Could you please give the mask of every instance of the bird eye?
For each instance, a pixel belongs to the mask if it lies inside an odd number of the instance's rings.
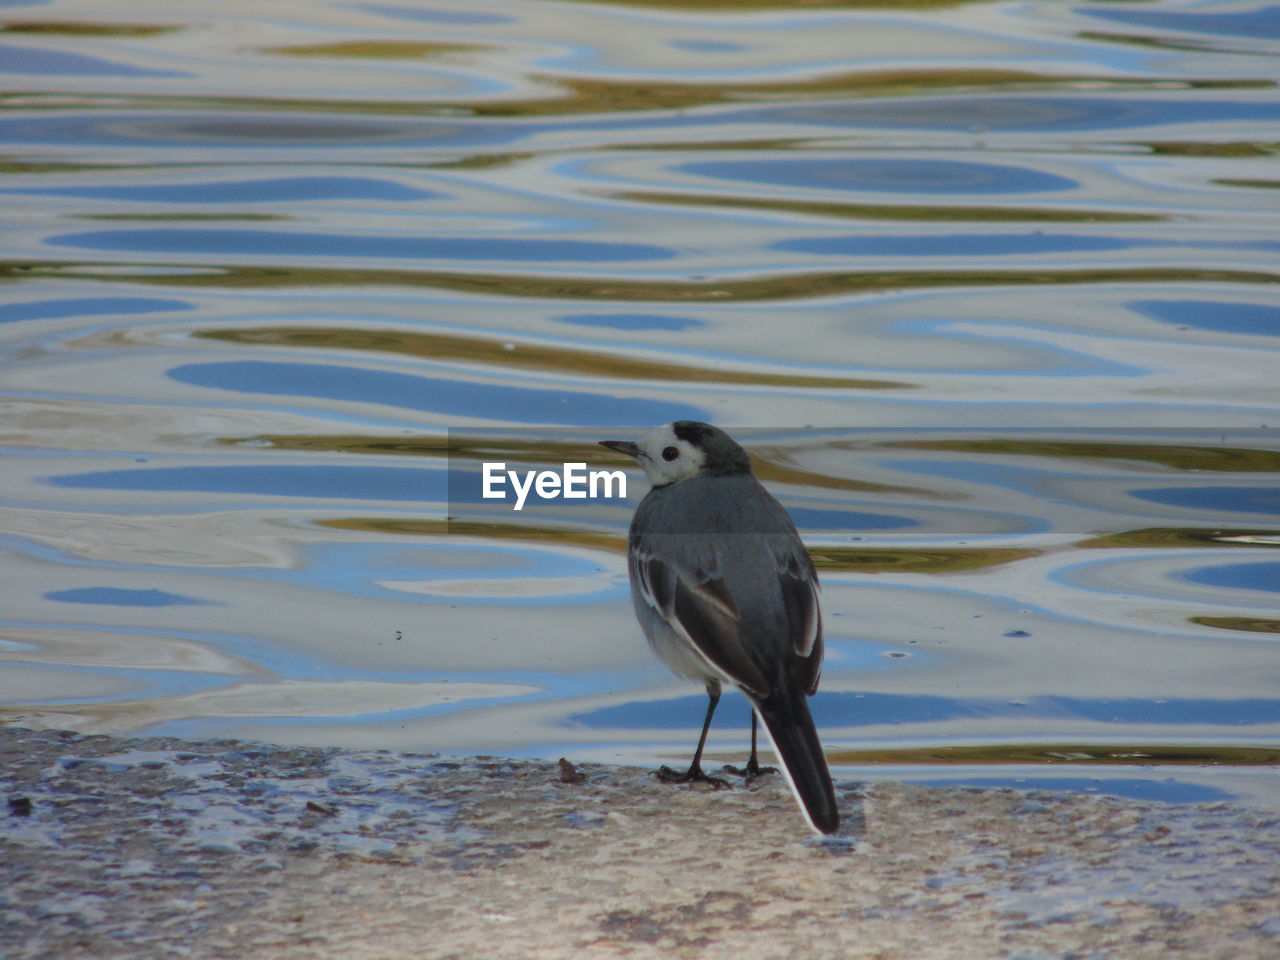
[[[668,446],[662,450],[662,456],[665,461],[674,461],[679,455],[679,451],[677,447],[673,446]]]

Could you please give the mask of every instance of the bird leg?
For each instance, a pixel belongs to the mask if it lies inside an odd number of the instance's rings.
[[[718,789],[730,787],[729,783],[721,778],[708,775],[701,769],[701,760],[713,715],[720,698],[720,687],[718,682],[710,681],[707,685],[709,703],[698,744],[688,771],[680,772],[664,765],[657,772],[658,778],[664,782],[675,783],[706,782]]]
[[[750,756],[745,766],[740,768],[726,765],[722,768],[733,775],[744,777],[748,782],[758,776],[765,774],[776,774],[778,769],[771,767],[762,767],[758,760],[757,741],[758,719],[756,713],[752,709],[752,725],[751,748]]]

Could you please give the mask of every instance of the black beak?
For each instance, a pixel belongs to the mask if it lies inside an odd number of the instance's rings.
[[[606,441],[599,441],[599,445],[637,459],[640,455],[640,448],[635,442],[628,441],[604,440]]]

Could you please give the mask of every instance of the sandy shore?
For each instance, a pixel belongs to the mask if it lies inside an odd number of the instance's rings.
[[[0,727],[0,783],[6,802],[0,861],[0,955],[9,958],[401,958],[717,957],[910,960],[996,958],[1272,958],[1280,955],[1280,827],[1274,814],[1220,803],[1178,807],[1073,794],[842,784],[844,835],[824,842],[809,834],[776,776],[720,792],[660,784],[645,770],[587,765],[574,770],[553,764],[269,746],[238,742],[116,738]]]

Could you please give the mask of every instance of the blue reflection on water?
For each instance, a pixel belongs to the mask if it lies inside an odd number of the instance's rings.
[[[1256,562],[1225,564],[1205,567],[1183,574],[1184,578],[1197,583],[1234,589],[1243,589],[1274,592],[1280,592],[1280,562]]]
[[[1221,332],[1258,335],[1280,336],[1280,306],[1275,305],[1217,301],[1183,300],[1136,300],[1124,305],[1145,316],[1168,323]]]
[[[458,123],[437,119],[411,121],[329,116],[314,117],[283,113],[96,113],[0,117],[0,142],[7,144],[32,143],[61,143],[87,149],[95,145],[140,146],[198,146],[201,150],[218,149],[254,150],[272,146],[357,148],[365,155],[377,145],[455,147],[506,144],[519,139],[525,130],[498,123]]]
[[[831,237],[799,237],[770,244],[772,249],[828,256],[900,257],[907,256],[1008,256],[1076,252],[1103,252],[1163,244],[1148,239],[1056,234],[1035,231],[1022,234],[947,234],[908,236],[875,235]]]
[[[1024,777],[961,776],[945,778],[911,779],[911,782],[927,786],[945,787],[1006,788],[1030,791],[1064,791],[1103,794],[1164,803],[1200,803],[1233,799],[1235,795],[1222,789],[1168,778],[1162,780],[1133,778],[1044,777],[1031,775]]]
[[[1033,699],[1028,705],[1029,712],[1047,716],[1058,715],[1079,716],[1102,722],[1179,724],[1184,723],[1237,726],[1280,722],[1280,699],[1248,698],[1225,700],[1183,698],[1154,700],[1132,698],[1110,699],[1090,699],[1063,697],[1046,697]]]
[[[0,193],[78,197],[83,198],[165,203],[247,203],[345,199],[401,201],[443,197],[437,192],[413,188],[390,180],[359,177],[331,177],[311,176],[177,184],[134,184],[115,186],[70,186],[0,190]]]
[[[1138,499],[1174,506],[1211,511],[1243,512],[1280,514],[1280,485],[1268,487],[1204,486],[1129,490],[1129,494]]]
[[[610,313],[608,314],[574,314],[557,317],[560,322],[577,325],[601,327],[632,331],[647,330],[678,331],[705,325],[697,319],[655,314]]]
[[[180,300],[134,297],[95,297],[91,298],[72,298],[0,304],[0,323],[68,317],[103,315],[132,315],[154,312],[183,311],[193,309],[191,304]]]
[[[668,259],[675,256],[674,249],[648,244],[538,239],[518,239],[504,236],[480,237],[401,237],[380,235],[299,233],[262,230],[224,229],[162,229],[92,231],[48,237],[45,242],[49,246],[114,251],[244,255],[352,257],[358,258],[421,259],[594,263]]]
[[[124,680],[128,687],[116,693],[88,698],[81,696],[66,698],[52,698],[38,695],[34,700],[17,695],[9,702],[13,704],[37,704],[41,706],[65,704],[82,705],[86,702],[101,703],[156,699],[189,695],[226,686],[228,678],[240,679],[239,675],[219,673],[129,667],[112,669],[111,676]],[[102,673],[95,668],[53,663],[41,663],[41,670],[75,676],[80,674],[91,681],[101,679]],[[164,634],[165,640],[178,634],[172,631]],[[68,684],[68,689],[78,689],[79,685],[74,682]],[[133,633],[151,633],[134,629]]]
[[[190,73],[182,71],[148,69],[83,55],[30,47],[2,44],[0,48],[0,73],[39,75],[138,77],[192,77]]]
[[[783,158],[687,163],[676,168],[680,171],[717,179],[813,188],[941,194],[953,193],[986,194],[1054,191],[1072,189],[1079,185],[1066,178],[1023,167],[938,160],[896,159],[856,159],[842,158]]]
[[[185,365],[170,370],[167,375],[181,383],[242,392],[304,397],[388,405],[408,409],[473,418],[488,418],[507,422],[576,424],[587,426],[626,426],[641,423],[660,423],[683,419],[705,419],[705,414],[697,408],[683,404],[550,389],[537,389],[480,383],[334,365],[251,361],[228,361]]]
[[[1236,700],[1190,699],[1089,699],[1057,696],[1039,697],[1016,703],[1002,700],[955,698],[930,695],[904,695],[837,691],[817,693],[810,701],[811,712],[819,727],[834,728],[943,722],[964,718],[1079,718],[1105,723],[1182,725],[1245,726],[1280,722],[1280,699],[1251,698]],[[574,722],[593,728],[687,729],[700,723],[707,704],[704,694],[673,699],[628,702],[572,716]],[[730,710],[722,726],[749,728],[749,715],[744,711]]]
[[[136,607],[160,607],[190,605],[206,605],[212,602],[156,589],[129,589],[105,587],[89,587],[50,592],[43,595],[47,599],[63,602]]]
[[[462,543],[434,540],[429,545],[333,543],[311,547],[306,551],[307,563],[303,576],[305,583],[348,592],[386,592],[375,583],[388,578],[405,579],[428,577],[432,579],[467,579],[569,578],[596,575],[606,572],[604,567],[588,557],[551,548],[513,542],[492,544]],[[298,575],[293,571],[275,571],[268,575],[292,579]]]
[[[747,48],[742,44],[731,42],[706,39],[689,38],[691,39],[672,39],[667,41],[670,47],[694,52],[717,53],[728,53],[739,52]]]
[[[1257,38],[1280,39],[1280,6],[1222,12],[1203,12],[1128,10],[1100,7],[1083,6],[1079,9],[1084,15],[1138,26],[1166,28],[1182,32],[1212,34]]]
[[[496,25],[514,22],[515,18],[500,14],[463,10],[427,9],[381,4],[362,4],[359,8],[390,18],[451,25],[474,26]]]
[[[52,486],[95,489],[228,493],[333,499],[390,500],[443,503],[446,498],[446,474],[445,470],[381,467],[309,465],[205,466],[127,469],[52,476],[44,479]]]
[[[831,126],[939,130],[971,132],[977,127],[987,130],[1060,133],[1208,122],[1274,122],[1280,114],[1273,102],[1169,96],[1157,99],[1060,96],[1048,94],[1035,97],[990,96],[900,99],[889,102],[840,101],[748,109],[725,117],[740,122],[750,118],[762,123],[794,122],[827,124]]]

